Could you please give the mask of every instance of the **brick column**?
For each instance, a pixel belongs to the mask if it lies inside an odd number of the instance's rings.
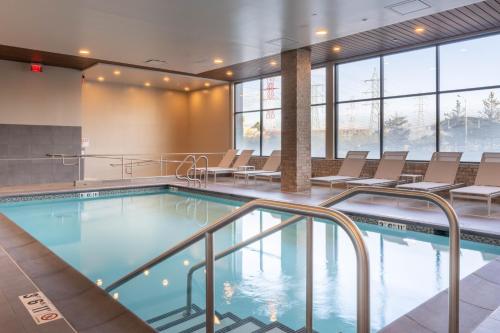
[[[310,49],[299,49],[285,52],[281,54],[282,83],[282,140],[281,147],[282,153],[281,157],[282,161],[281,166],[282,175],[281,180],[281,190],[287,192],[296,192],[309,191],[311,187],[310,183],[311,171],[311,75]]]

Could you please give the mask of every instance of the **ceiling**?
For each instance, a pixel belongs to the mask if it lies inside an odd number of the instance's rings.
[[[330,61],[338,61],[373,55],[390,51],[394,51],[443,42],[460,38],[488,33],[500,32],[500,0],[488,0],[409,20],[318,43],[310,46],[312,64],[320,64]],[[234,81],[276,73],[280,70],[280,55],[275,55],[201,73],[200,76],[218,79],[228,79],[227,70],[232,72],[231,80]],[[425,28],[424,32],[416,33],[416,27]],[[333,51],[337,46],[341,51]]]
[[[77,56],[80,49],[84,48],[90,50],[89,58],[101,61],[143,66],[194,74],[205,73],[225,67],[279,54],[282,50],[298,48],[375,29],[477,2],[473,0],[422,0],[431,7],[404,15],[385,7],[402,0],[174,0],[0,0],[0,23],[0,45]],[[327,35],[318,36],[314,33],[319,29],[327,29]],[[213,64],[216,57],[224,60],[223,64]],[[153,58],[162,62],[145,62]]]
[[[204,89],[225,84],[228,82],[209,79],[205,79],[200,77],[160,72],[159,71],[142,69],[125,66],[120,66],[105,64],[98,64],[85,70],[83,73],[85,80],[96,82],[101,82],[121,84],[125,84],[131,86],[138,86],[145,87],[148,83],[147,87],[181,91],[185,91],[187,87],[190,91]]]

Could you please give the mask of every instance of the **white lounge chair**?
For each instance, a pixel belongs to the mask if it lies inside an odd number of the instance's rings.
[[[461,152],[435,152],[432,156],[425,174],[423,181],[419,182],[403,184],[396,186],[399,188],[414,190],[424,191],[433,193],[448,190],[462,186],[464,184],[455,184],[456,175],[459,167],[462,154]]]
[[[231,174],[235,172],[248,165],[248,163],[254,151],[255,150],[243,150],[236,160],[232,166],[225,167],[221,165],[224,160],[224,157],[218,167],[210,167],[206,170],[208,175],[214,175],[214,183],[216,183],[218,174]],[[205,173],[205,168],[198,168],[197,171],[203,174]]]
[[[277,172],[280,166],[281,162],[281,150],[274,150],[271,154],[267,159],[262,169],[258,170],[252,170],[238,171],[234,172],[234,183],[236,183],[237,178],[244,178],[246,183],[248,183],[248,179],[252,177],[255,179],[256,175],[260,175],[268,173],[273,173]]]
[[[380,161],[375,174],[373,178],[361,179],[346,182],[348,187],[361,186],[392,186],[397,185],[404,167],[406,158],[408,153],[407,151],[392,151],[388,152],[384,152],[384,153]]]
[[[311,183],[322,184],[329,184],[331,191],[333,188],[333,184],[344,183],[348,181],[359,179],[363,168],[366,162],[369,151],[349,151],[343,161],[339,171],[337,175],[329,176],[315,177],[311,178]]]
[[[477,175],[476,176],[474,185],[451,190],[450,193],[451,204],[453,205],[455,199],[460,198],[475,200],[487,200],[488,216],[491,216],[491,209],[492,199],[500,196],[500,153],[491,153],[485,152],[482,156]]]

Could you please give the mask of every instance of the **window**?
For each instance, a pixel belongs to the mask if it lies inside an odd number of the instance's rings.
[[[281,76],[275,76],[257,80],[235,84],[235,145],[237,149],[254,149],[254,154],[266,156],[270,155],[272,151],[281,149]],[[325,157],[326,126],[326,68],[318,68],[311,71],[311,152],[313,157]]]
[[[337,111],[337,149],[336,154],[338,158],[343,158],[349,150],[365,150],[369,151],[368,158],[379,158],[380,154],[380,88],[381,84],[380,71],[380,57],[371,59],[343,64],[337,66],[337,80],[338,84],[337,89],[338,96]]]
[[[346,154],[349,150],[364,150],[369,151],[368,158],[379,158],[380,144],[379,120],[380,118],[380,102],[376,100],[365,102],[355,102],[339,104],[337,109],[338,115],[338,126],[337,143],[338,147],[337,154],[338,158],[344,158]]]
[[[500,35],[485,37],[454,43],[446,44],[439,47],[440,57],[440,122],[440,151],[460,151],[464,153],[462,157],[462,161],[480,161],[482,153],[486,151],[500,152],[500,68],[499,64],[500,42]]]
[[[246,82],[236,85],[235,89],[235,93],[236,99],[235,106],[236,112],[256,111],[260,110],[260,81],[258,80]]]
[[[262,155],[267,156],[271,154],[273,150],[281,150],[281,76],[278,76],[262,79],[262,103],[263,109],[262,116],[263,120],[262,139]]]
[[[409,150],[408,160],[429,160],[434,151],[463,151],[462,161],[479,161],[484,151],[500,151],[500,70],[498,54],[500,53],[500,34],[496,35],[440,45],[336,65],[337,93],[336,107],[337,113],[337,157],[344,157],[348,150],[370,150],[370,158],[378,158],[383,151],[396,150]],[[382,142],[379,148],[380,140],[379,133],[382,133]]]
[[[373,58],[367,60],[357,61],[340,65],[337,68],[338,95],[337,98],[338,101],[348,101],[377,98],[380,97],[380,62],[379,58]]]
[[[235,144],[238,149],[253,149],[255,154],[260,154],[260,135],[261,131],[260,108],[261,103],[260,98],[260,80],[255,80],[242,83],[235,86]]]
[[[480,161],[483,152],[496,152],[500,151],[500,88],[495,89],[489,89],[477,90],[455,93],[443,93],[440,97],[440,150],[445,151],[457,151],[464,152],[462,160],[467,161]]]
[[[319,68],[311,70],[311,157],[325,157],[326,149],[325,145],[326,137],[326,68]]]
[[[442,91],[483,87],[500,85],[500,68],[499,64],[500,44],[500,35],[485,37],[447,44],[440,46],[440,90]]]
[[[384,99],[384,151],[398,151],[400,150],[409,151],[408,159],[413,160],[429,160],[436,148],[436,99],[435,95],[423,95],[415,97],[408,97]]]
[[[281,149],[281,76],[275,76],[257,80],[239,83],[235,85],[235,147],[238,149],[254,149],[254,155],[270,155],[272,151]]]
[[[436,48],[432,47],[413,51],[394,54],[383,57],[384,83],[384,97],[391,96],[397,96],[424,93],[433,93],[436,89]]]
[[[247,113],[239,113],[235,114],[235,144],[238,149],[253,149],[255,154],[260,154],[260,112],[249,112]]]

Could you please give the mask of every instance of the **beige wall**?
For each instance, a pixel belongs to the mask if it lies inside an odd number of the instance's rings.
[[[34,73],[30,71],[30,65],[25,63],[6,61],[0,60],[0,124],[46,125],[73,126],[81,126],[81,71],[48,66],[43,66],[43,73]]]
[[[231,129],[232,125],[228,85],[224,86],[217,86],[204,91],[195,91],[190,93],[189,98],[190,121],[189,131],[191,135],[190,145],[193,152],[222,152],[232,147],[232,133]]]
[[[125,85],[89,82],[84,82],[82,93],[82,118],[83,132],[82,137],[90,139],[90,145],[86,150],[86,154],[151,154],[143,158],[159,159],[159,154],[163,152],[185,152],[189,147],[188,137],[189,125],[189,108],[188,95],[183,92],[176,92],[150,88],[134,87]],[[85,179],[100,178],[115,178],[121,175],[121,167],[109,167],[110,160],[88,159],[85,172]],[[159,175],[159,165],[135,168],[133,176]]]

